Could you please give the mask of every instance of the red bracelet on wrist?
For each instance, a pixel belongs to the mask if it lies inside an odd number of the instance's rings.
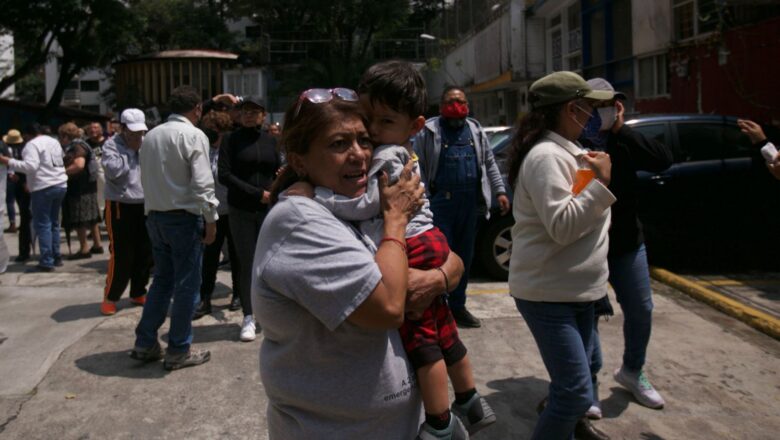
[[[397,239],[392,237],[385,237],[380,240],[380,245],[385,242],[392,242],[398,244],[402,249],[405,254],[406,252],[406,244],[400,240]]]

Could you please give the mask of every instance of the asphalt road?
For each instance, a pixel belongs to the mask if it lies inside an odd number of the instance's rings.
[[[158,364],[140,366],[127,357],[140,311],[124,299],[116,316],[105,318],[98,313],[107,257],[68,263],[56,274],[24,274],[19,264],[0,277],[0,389],[0,439],[184,438],[267,438],[264,413],[267,404],[258,372],[258,350],[263,333],[252,344],[238,341],[240,313],[226,311],[229,273],[220,270],[215,314],[196,322],[194,341],[197,347],[212,350],[212,360],[203,366],[168,373]],[[668,403],[661,412],[642,407],[610,377],[613,370],[619,367],[622,353],[622,316],[616,303],[616,316],[600,325],[606,365],[600,375],[604,419],[595,423],[614,439],[775,439],[780,429],[779,342],[663,284],[654,282],[656,312],[647,368],[649,376]],[[470,285],[469,308],[484,321],[483,328],[460,331],[470,352],[478,387],[496,411],[498,422],[475,437],[485,439],[528,439],[537,417],[533,408],[546,393],[548,378],[533,339],[507,293],[506,283],[475,282]]]

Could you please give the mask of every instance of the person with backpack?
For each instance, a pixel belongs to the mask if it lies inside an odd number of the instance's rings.
[[[68,235],[70,230],[76,230],[80,247],[78,252],[71,254],[70,259],[74,260],[91,258],[92,253],[87,240],[87,231],[95,227],[101,220],[97,199],[96,158],[88,144],[78,137],[78,127],[73,123],[69,122],[60,126],[58,130],[58,137],[65,154],[64,159],[65,171],[68,177],[67,189],[62,208],[63,227]],[[92,233],[93,249],[102,248],[99,233]]]

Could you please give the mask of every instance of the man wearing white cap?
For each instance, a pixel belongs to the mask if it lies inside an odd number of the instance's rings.
[[[109,315],[116,313],[116,304],[129,282],[130,286],[130,302],[135,305],[144,305],[152,259],[151,247],[145,224],[144,195],[140,174],[139,159],[139,152],[144,136],[148,129],[145,123],[145,115],[140,109],[128,108],[121,113],[120,121],[122,128],[121,132],[107,141],[103,146],[102,163],[105,170],[105,196],[106,200],[105,217],[106,227],[110,242],[110,256],[103,301],[100,308],[102,314]]]

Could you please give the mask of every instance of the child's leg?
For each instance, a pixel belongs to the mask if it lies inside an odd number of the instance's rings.
[[[456,394],[460,393],[464,393],[469,391],[475,389],[475,383],[473,377],[473,373],[470,361],[468,355],[465,355],[461,360],[447,367],[447,372],[452,384],[454,390]]]
[[[418,368],[416,372],[418,385],[420,387],[425,413],[431,415],[440,415],[449,410],[449,401],[447,379],[448,370],[443,359],[439,359],[438,361]]]

